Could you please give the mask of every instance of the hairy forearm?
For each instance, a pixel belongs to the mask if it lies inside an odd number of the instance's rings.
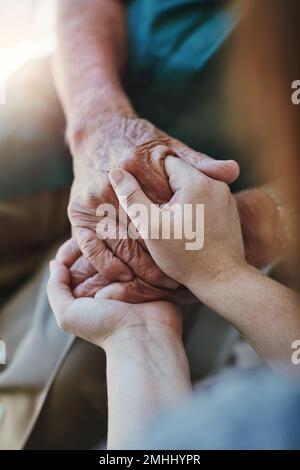
[[[178,400],[190,393],[191,385],[188,363],[181,340],[177,335],[163,332],[155,332],[154,334],[134,332],[122,334],[121,333],[106,345],[107,363],[107,375],[109,420],[108,431],[108,449],[124,448],[143,428],[149,419],[157,414],[162,410],[173,405]]]
[[[126,59],[126,34],[124,8],[122,0],[62,0],[58,1],[57,26],[59,46],[55,61],[55,70],[57,86],[67,119],[67,125],[68,137],[71,147],[87,133],[99,128],[99,123],[105,122],[107,115],[117,111],[126,114],[133,113],[131,106],[122,89],[121,80],[121,72]]]
[[[291,345],[294,340],[300,337],[300,326],[299,303],[298,295],[289,289],[264,275],[251,266],[223,273],[219,278],[213,281],[213,290],[208,289],[206,295],[201,287],[195,282],[191,291],[240,331],[245,338],[262,358],[272,364],[278,362],[276,364],[291,367]]]

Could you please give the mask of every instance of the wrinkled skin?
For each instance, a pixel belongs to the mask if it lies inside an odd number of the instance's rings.
[[[155,203],[164,203],[170,200],[172,194],[164,168],[164,160],[167,155],[173,155],[183,159],[209,176],[228,182],[235,180],[239,173],[238,165],[234,162],[218,162],[191,149],[160,131],[147,121],[136,118],[116,118],[101,127],[101,133],[96,132],[88,137],[79,132],[77,136],[76,150],[71,150],[78,155],[74,160],[74,182],[72,188],[69,207],[69,214],[74,236],[83,255],[77,257],[71,269],[75,296],[91,296],[101,287],[117,281],[126,282],[120,295],[122,300],[130,302],[140,302],[148,300],[167,299],[178,297],[184,302],[190,295],[162,273],[144,248],[142,243],[135,240],[111,240],[107,242],[98,238],[96,229],[99,219],[96,213],[100,204],[110,203],[118,207],[117,199],[109,183],[107,174],[110,169],[118,167],[126,169],[137,178],[148,197]],[[174,289],[169,293],[167,289]]]
[[[75,239],[70,239],[59,250],[58,257],[64,260],[67,259],[72,272],[74,293],[75,297],[93,296],[100,290],[105,288],[104,294],[118,300],[124,300],[135,303],[151,300],[157,295],[167,300],[172,299],[181,304],[192,302],[197,300],[183,288],[177,288],[174,292],[167,289],[158,289],[139,279],[135,278],[131,281],[110,285],[110,282],[104,279],[83,256]],[[237,193],[235,197],[238,205],[247,262],[257,267],[261,268],[275,259],[280,254],[280,246],[275,236],[278,220],[277,210],[273,201],[260,189],[253,189]],[[132,249],[142,250],[141,246],[132,240],[128,240],[128,253]]]
[[[179,285],[176,289],[169,289],[159,288],[134,277],[132,281],[126,282],[111,283],[103,278],[86,260],[82,255],[81,251],[75,239],[71,238],[61,246],[57,254],[57,259],[64,264],[70,269],[71,277],[71,286],[75,298],[88,297],[94,297],[100,290],[104,296],[113,300],[121,300],[130,303],[139,303],[151,301],[155,298],[159,298],[162,300],[171,300],[179,304],[185,304],[198,301],[188,290]],[[78,285],[78,279],[82,279],[82,283]]]

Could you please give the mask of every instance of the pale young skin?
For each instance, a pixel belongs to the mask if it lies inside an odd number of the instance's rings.
[[[166,157],[165,168],[174,195],[168,204],[181,203],[205,204],[205,236],[204,247],[197,251],[189,251],[185,250],[186,239],[155,240],[150,238],[144,240],[151,255],[163,272],[185,286],[201,301],[209,306],[237,328],[258,353],[266,360],[278,363],[293,369],[291,364],[292,342],[300,336],[299,296],[294,292],[264,275],[259,271],[246,263],[239,218],[236,202],[227,185],[212,179],[189,167],[185,163],[174,157]],[[134,177],[123,170],[118,169],[110,171],[110,179],[121,205],[133,222],[137,221],[131,211],[134,204],[143,204],[150,210],[162,211],[163,209],[153,205],[151,200],[145,195]],[[117,299],[122,291],[122,282],[104,288],[99,295]],[[136,228],[145,235],[146,230],[140,217]],[[127,203],[123,204],[126,196]]]
[[[188,364],[181,337],[181,316],[179,307],[172,303],[163,301],[132,305],[127,303],[97,297],[91,298],[74,299],[70,285],[70,272],[66,261],[60,253],[60,260],[56,259],[50,263],[50,276],[48,284],[48,297],[59,326],[64,330],[72,333],[104,349],[107,357],[108,417],[108,449],[119,449],[130,443],[131,438],[138,436],[139,431],[147,424],[147,420],[186,397],[191,392],[191,383]]]

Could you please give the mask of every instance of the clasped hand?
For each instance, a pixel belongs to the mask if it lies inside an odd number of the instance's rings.
[[[170,239],[165,239],[160,236],[153,239],[146,234],[147,221],[140,218],[138,223],[131,210],[134,204],[143,204],[149,211],[157,211],[155,232],[161,234],[159,213],[166,209],[154,204],[144,193],[135,177],[123,169],[115,169],[110,172],[109,178],[117,198],[140,234],[145,236],[144,242],[151,256],[161,271],[172,280],[193,292],[197,292],[198,298],[212,296],[214,291],[214,283],[224,272],[228,272],[246,264],[239,218],[236,202],[227,184],[208,177],[176,157],[166,157],[165,162],[165,169],[173,195],[168,205],[204,204],[204,244],[201,250],[186,250],[186,244],[189,240],[184,237],[180,239],[173,237],[176,220],[171,218]],[[176,304],[165,301],[171,298],[170,291],[166,289],[165,298],[158,302],[136,303],[123,302],[127,292],[135,288],[134,280],[126,282],[101,282],[92,298],[78,298],[78,285],[73,292],[70,270],[78,261],[82,255],[75,241],[71,240],[65,243],[58,252],[55,260],[51,264],[51,273],[48,288],[50,302],[60,327],[103,347],[109,339],[129,329],[136,331],[167,330],[178,336],[181,330],[180,318]],[[172,298],[181,301],[181,286],[173,289]],[[99,274],[89,277],[89,282],[96,288]],[[98,232],[100,237],[104,225],[100,225]]]

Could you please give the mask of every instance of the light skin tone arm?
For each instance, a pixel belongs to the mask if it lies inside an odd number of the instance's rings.
[[[291,290],[266,276],[256,269],[248,265],[237,266],[216,276],[212,283],[212,290],[205,292],[196,279],[191,280],[189,286],[194,294],[233,325],[264,360],[277,367],[284,369],[288,369],[293,373],[298,372],[291,362],[292,349],[291,345],[300,336],[300,311],[299,296]]]
[[[108,414],[109,418],[108,427],[108,448],[112,449],[128,442],[142,431],[148,421],[187,397],[191,390],[188,365],[181,339],[172,332],[160,329],[151,331],[127,332],[113,337],[105,346],[107,358]],[[162,317],[165,312],[161,311]]]
[[[64,330],[72,333],[104,349],[107,357],[108,416],[108,449],[123,449],[155,415],[188,395],[192,391],[188,364],[181,338],[181,314],[179,308],[170,302],[153,302],[135,305],[96,297],[92,299],[75,299],[70,288],[70,272],[67,266],[57,259],[49,264],[51,272],[48,287],[49,300],[59,326]]]
[[[59,46],[56,58],[55,68],[58,88],[65,111],[67,120],[69,142],[73,153],[77,155],[76,149],[94,129],[101,129],[103,122],[114,112],[130,116],[134,115],[131,105],[122,90],[120,79],[121,71],[126,59],[126,37],[123,2],[119,0],[90,0],[87,4],[86,0],[63,0],[58,3],[57,26],[59,41]]]
[[[147,231],[147,221],[139,219],[138,229],[143,237],[151,255],[163,271],[192,291],[195,295],[238,329],[257,352],[266,360],[271,362],[275,360],[286,366],[291,367],[291,343],[300,336],[299,296],[294,292],[273,280],[269,279],[260,272],[246,263],[245,258],[238,212],[235,200],[226,184],[215,181],[195,171],[177,158],[167,157],[165,166],[174,195],[170,202],[180,204],[205,204],[204,247],[197,251],[187,251],[185,247],[186,239],[154,240]],[[127,206],[121,198],[120,203],[135,224],[134,203],[143,203],[149,210],[152,203],[145,195],[132,175],[122,170],[112,170],[109,176],[118,197],[122,196],[127,198]],[[112,290],[121,292],[121,284],[105,287],[101,295],[109,295]],[[151,209],[162,212],[160,208]]]

